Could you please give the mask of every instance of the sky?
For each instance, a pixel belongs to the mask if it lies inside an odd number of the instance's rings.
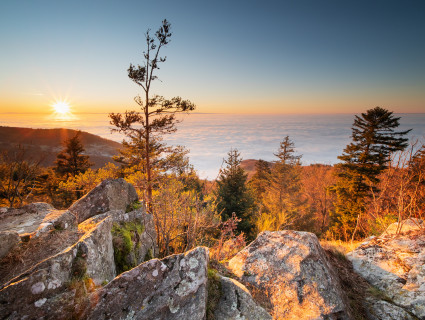
[[[159,79],[152,88],[152,93],[164,95],[167,99],[177,95],[195,102],[200,113],[359,113],[378,105],[395,112],[425,113],[425,1],[358,0],[354,1],[329,0],[233,1],[167,1],[117,1],[5,0],[0,2],[0,113],[13,112],[35,112],[51,113],[53,102],[66,100],[71,106],[73,112],[120,112],[137,109],[132,97],[142,93],[142,89],[127,78],[129,64],[143,64],[144,36],[148,28],[156,30],[164,18],[170,21],[173,34],[170,44],[161,52],[168,57],[158,72]]]

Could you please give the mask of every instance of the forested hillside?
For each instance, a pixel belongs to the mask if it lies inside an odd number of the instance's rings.
[[[32,159],[41,160],[41,166],[52,166],[56,158],[57,153],[63,148],[63,142],[71,138],[76,134],[76,130],[60,128],[61,129],[36,129],[26,128],[8,127],[0,126],[0,153],[7,150],[12,150],[19,145],[25,149],[25,158]],[[85,132],[81,132],[80,137],[82,143],[85,149],[85,154],[90,156],[90,161],[94,163],[93,168],[99,168],[112,161],[112,156],[118,154],[117,150],[121,147],[120,143],[99,137],[99,136]]]

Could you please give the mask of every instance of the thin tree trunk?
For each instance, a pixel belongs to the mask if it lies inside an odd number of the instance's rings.
[[[147,205],[148,213],[152,214],[152,185],[151,183],[152,179],[151,175],[150,154],[150,142],[149,121],[149,98],[148,91],[146,91],[146,103],[145,110],[146,132],[146,146],[145,144],[146,152],[146,162],[147,184]]]

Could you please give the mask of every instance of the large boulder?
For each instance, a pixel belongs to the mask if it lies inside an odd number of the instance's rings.
[[[221,296],[214,313],[214,318],[217,320],[236,320],[240,319],[249,320],[267,320],[272,318],[265,309],[258,305],[253,299],[248,289],[242,284],[236,280],[227,277],[219,276],[219,280],[221,285]]]
[[[74,203],[69,209],[70,212],[74,214],[77,218],[78,224],[85,220],[96,215],[105,213],[114,210],[122,210],[126,211],[134,202],[138,200],[138,195],[133,185],[127,183],[123,178],[113,180],[109,179],[105,180],[93,189],[85,196]]]
[[[79,311],[89,292],[94,290],[98,287],[113,280],[117,274],[112,231],[114,223],[139,221],[142,227],[142,231],[138,236],[138,241],[142,239],[144,243],[138,243],[137,250],[142,250],[140,255],[149,250],[156,251],[156,236],[154,228],[152,215],[146,214],[144,210],[141,208],[127,213],[121,210],[112,211],[86,220],[78,226],[80,232],[85,232],[77,243],[67,248],[58,254],[42,261],[20,275],[0,286],[0,318],[16,319],[29,318],[67,319],[80,317]],[[52,221],[58,221],[52,217]]]
[[[396,305],[405,309],[421,319],[425,319],[425,231],[410,231],[402,234],[378,237],[362,244],[353,251],[347,254],[348,259],[352,262],[355,271],[365,278],[368,282],[383,292]]]
[[[228,264],[229,269],[240,278],[243,283],[247,285],[256,299],[268,300],[274,319],[351,319],[339,281],[315,235],[311,233],[292,231],[280,231],[278,232],[263,232],[248,246],[231,259]]]
[[[60,253],[37,264],[19,276],[0,286],[0,303],[2,307],[0,311],[0,318],[14,319],[47,317],[53,319],[68,319],[74,316],[74,306],[81,295],[81,288],[87,289],[84,283],[84,279],[89,279],[97,284],[112,280],[115,276],[115,269],[112,245],[112,239],[110,231],[112,224],[111,219],[105,218],[99,222],[74,245],[66,249]]]
[[[206,314],[208,249],[203,247],[198,247],[184,254],[174,255],[161,260],[155,259],[148,261],[129,271],[122,274],[104,287],[91,295],[88,310],[84,318],[100,320],[105,319],[154,319],[181,320],[185,319],[196,320],[203,320]]]
[[[56,209],[49,204],[45,203],[31,203],[33,204],[26,205],[20,208],[1,208],[3,209],[0,215],[0,231],[14,231],[19,234],[32,233],[36,231],[40,226],[43,222],[43,219],[50,213]]]
[[[417,231],[423,229],[425,229],[425,225],[423,220],[421,219],[411,218],[409,219],[403,220],[399,222],[397,222],[390,224],[382,235],[382,236],[386,237],[387,236],[391,236],[399,233],[403,234],[412,231]]]
[[[0,245],[1,243],[0,250],[0,259],[4,257],[5,256],[19,244],[20,240],[19,234],[17,232],[13,231],[3,231],[1,232],[0,233]]]

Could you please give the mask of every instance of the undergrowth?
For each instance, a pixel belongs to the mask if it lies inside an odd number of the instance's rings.
[[[207,287],[208,293],[208,297],[206,311],[206,318],[207,320],[211,320],[215,319],[214,314],[214,312],[221,298],[222,292],[222,287],[219,275],[218,274],[217,270],[210,268],[208,268],[208,283]]]

